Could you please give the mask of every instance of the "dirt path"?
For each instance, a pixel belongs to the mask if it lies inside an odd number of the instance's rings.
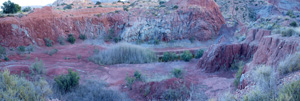
[[[185,78],[191,81],[195,84],[207,85],[208,89],[206,93],[209,97],[213,97],[225,90],[230,89],[233,81],[233,76],[231,72],[225,73],[205,73],[199,69],[196,68],[197,60],[195,59],[189,62],[178,61],[174,62],[168,62],[166,63],[160,62],[144,64],[122,64],[105,66],[101,66],[88,61],[88,57],[93,54],[94,49],[103,49],[102,47],[83,44],[76,44],[76,45],[54,46],[59,51],[51,56],[45,53],[45,51],[54,49],[52,48],[37,49],[31,54],[29,59],[26,55],[22,56],[18,55],[10,56],[11,61],[5,62],[0,62],[1,69],[7,68],[17,74],[21,73],[21,71],[27,73],[31,72],[29,70],[30,64],[34,62],[36,57],[42,60],[44,64],[47,69],[47,76],[51,79],[58,75],[62,73],[67,73],[67,69],[72,69],[78,71],[81,77],[81,80],[88,79],[107,82],[110,86],[110,88],[117,89],[121,89],[125,83],[125,78],[127,74],[132,75],[136,70],[139,71],[149,79],[149,81],[159,81],[169,77],[171,75],[170,72],[175,68],[181,68],[186,72]],[[169,51],[173,49],[160,49],[159,52]],[[174,49],[176,51],[181,51],[186,49]],[[187,50],[196,49],[200,49],[198,48],[190,48]],[[82,56],[79,60],[78,56]]]

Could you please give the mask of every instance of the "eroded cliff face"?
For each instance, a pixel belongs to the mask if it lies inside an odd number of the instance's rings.
[[[224,20],[216,4],[213,0],[199,0],[203,2],[196,0],[178,0],[178,2],[173,1],[167,2],[162,7],[158,6],[147,8],[140,8],[134,7],[127,11],[121,11],[123,8],[96,8],[77,10],[61,11],[52,9],[51,7],[46,7],[41,9],[37,9],[32,13],[21,18],[13,17],[0,18],[0,42],[2,46],[14,46],[34,44],[39,45],[44,45],[44,38],[49,38],[52,40],[57,40],[58,36],[67,36],[67,34],[74,34],[75,36],[79,36],[79,34],[85,34],[89,37],[102,37],[109,34],[113,36],[120,37],[124,40],[129,41],[139,41],[162,40],[164,41],[182,39],[187,39],[193,37],[200,41],[207,40],[217,36],[218,31],[224,23]],[[173,8],[176,4],[178,8]]]

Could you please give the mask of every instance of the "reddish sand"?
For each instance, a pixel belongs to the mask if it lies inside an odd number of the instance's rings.
[[[105,66],[101,66],[88,61],[88,57],[93,54],[94,49],[105,49],[100,46],[87,45],[82,43],[79,43],[74,45],[63,45],[65,46],[57,45],[50,48],[46,47],[40,48],[36,48],[34,52],[30,54],[30,59],[26,59],[26,55],[22,56],[18,55],[10,56],[9,55],[10,61],[4,62],[0,62],[1,69],[7,68],[14,73],[19,74],[22,70],[26,73],[30,72],[28,68],[35,60],[37,58],[43,60],[44,64],[47,69],[47,76],[51,79],[58,75],[62,73],[66,73],[67,69],[71,69],[75,70],[80,73],[81,80],[88,79],[107,82],[110,86],[110,88],[122,91],[123,88],[126,82],[125,78],[127,74],[132,75],[136,70],[141,71],[143,75],[150,76],[156,74],[162,74],[167,75],[175,68],[183,68],[186,73],[185,78],[195,85],[205,85],[209,88],[205,93],[210,97],[214,97],[218,94],[224,91],[232,88],[231,85],[233,81],[233,73],[229,72],[215,73],[206,73],[196,67],[198,60],[194,59],[192,61],[188,62],[179,61],[175,62],[169,62],[165,63],[161,62],[144,64],[121,64]],[[45,51],[53,49],[58,49],[57,53],[51,56],[45,53]],[[83,57],[81,59],[77,59],[77,55],[81,55]],[[133,95],[129,93],[129,96],[134,99],[136,98]],[[70,58],[65,61],[65,57]],[[164,50],[169,50],[168,48]]]

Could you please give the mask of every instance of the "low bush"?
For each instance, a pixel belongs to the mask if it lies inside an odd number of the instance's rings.
[[[139,71],[135,71],[134,76],[136,79],[137,80],[138,80],[142,81],[142,75]]]
[[[197,51],[195,55],[195,58],[198,59],[202,57],[204,52],[205,51],[201,49]]]
[[[4,60],[7,61],[11,60],[6,56],[4,56]]]
[[[289,30],[282,31],[281,33],[283,37],[290,37],[294,35],[295,33],[296,32],[292,29],[287,29]]]
[[[53,41],[48,38],[44,38],[45,45],[48,47],[52,47]]]
[[[18,46],[17,49],[19,52],[25,52],[26,51],[25,46]]]
[[[166,52],[163,54],[162,61],[164,62],[173,61],[178,59],[178,57],[176,53],[172,52]]]
[[[177,78],[183,78],[183,74],[184,74],[182,70],[180,69],[175,68],[172,72],[173,76]]]
[[[30,7],[25,7],[22,11],[24,12],[28,12],[32,10],[32,8]]]
[[[120,92],[111,90],[106,87],[109,86],[104,83],[93,81],[88,81],[82,85],[79,86],[79,87],[64,95],[63,100],[66,101],[129,101],[130,99],[124,94]]]
[[[103,65],[119,64],[124,63],[134,64],[143,63],[147,63],[157,61],[157,58],[154,52],[150,50],[146,49],[142,47],[126,43],[120,43],[107,49],[103,51],[101,51],[97,54],[95,54],[89,58],[89,60],[94,62],[95,63]]]
[[[277,69],[281,75],[289,73],[295,71],[300,70],[300,52],[296,52],[298,53],[295,53],[286,57],[283,61],[280,62],[278,67]]]
[[[65,38],[63,36],[59,36],[57,40],[57,42],[61,45],[65,45]]]
[[[6,55],[6,49],[0,45],[0,59]]]
[[[174,10],[178,9],[178,6],[176,5],[174,6],[173,7]]]
[[[85,34],[80,34],[79,37],[79,39],[84,40],[88,39],[87,38]]]
[[[69,69],[68,72],[68,74],[64,75],[63,74],[57,77],[54,78],[56,79],[54,79],[58,87],[62,93],[68,92],[75,87],[79,85],[79,80],[80,78],[77,72],[72,71],[72,69]]]
[[[126,86],[129,87],[130,90],[132,90],[132,86],[136,80],[136,77],[129,76],[128,73],[125,79],[126,81]]]
[[[292,82],[291,83],[285,84],[283,88],[281,88],[279,95],[279,96],[278,100],[281,101],[300,101],[300,80]]]
[[[83,57],[81,55],[77,54],[77,59],[79,60]]]
[[[184,51],[182,55],[181,54],[181,59],[187,62],[191,60],[193,57],[192,53],[189,51]]]
[[[190,98],[189,95],[191,93],[189,88],[184,85],[179,87],[178,87],[174,89],[169,89],[163,92],[161,96],[162,100],[171,101],[184,101]]]
[[[38,81],[31,82],[25,79],[26,78],[19,77],[15,75],[11,75],[9,71],[7,70],[3,71],[5,72],[0,72],[0,96],[1,100],[6,101],[44,101],[48,99],[48,97],[52,92],[49,85],[48,86],[48,82],[42,79],[41,79]]]
[[[76,39],[73,34],[69,34],[67,40],[69,42],[72,44],[74,44],[76,40]]]
[[[32,74],[41,74],[39,75],[44,74],[46,73],[46,68],[45,68],[42,60],[38,60],[38,58],[36,58],[34,63],[32,64],[31,64],[30,68],[29,68]]]
[[[241,77],[243,70],[244,67],[242,66],[240,66],[239,69],[236,74],[234,81],[234,86],[237,88],[240,82]]]
[[[294,22],[290,23],[290,26],[294,27],[298,27],[298,26],[297,22],[293,21]]]

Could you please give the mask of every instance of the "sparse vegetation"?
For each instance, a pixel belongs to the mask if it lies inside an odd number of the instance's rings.
[[[284,74],[285,74],[299,70],[300,70],[300,52],[298,52],[291,55],[288,55],[283,61],[279,63],[278,69],[279,73],[283,75]]]
[[[201,49],[197,51],[195,55],[195,58],[198,59],[202,57],[204,52],[205,51]]]
[[[187,62],[191,60],[193,57],[192,53],[189,51],[184,51],[182,55],[181,54],[181,59]]]
[[[136,80],[138,80],[142,81],[143,79],[142,80],[142,75],[139,71],[135,71],[134,74],[134,78],[135,76]]]
[[[79,60],[83,57],[81,55],[77,54],[77,59]]]
[[[11,75],[9,71],[7,70],[3,71],[5,72],[0,72],[0,96],[1,100],[8,101],[36,101],[47,100],[48,97],[52,92],[46,80],[40,79],[39,81],[31,82],[25,79],[26,78],[19,77],[15,75]]]
[[[126,78],[124,79],[128,82],[126,82],[126,86],[129,87],[130,90],[132,90],[132,86],[136,79],[135,77],[132,77],[127,74]]]
[[[178,57],[176,53],[172,52],[165,52],[163,55],[162,60],[163,62],[174,61],[174,60],[178,59]]]
[[[290,37],[294,35],[295,33],[296,32],[292,29],[287,29],[289,30],[282,31],[281,33],[283,37]]]
[[[180,69],[175,68],[172,72],[173,76],[177,78],[183,78],[183,74],[184,74],[182,70]]]
[[[92,56],[91,56],[89,60],[93,61],[94,63],[107,65],[114,64],[128,63],[130,64],[143,63],[147,63],[157,61],[157,58],[154,52],[150,50],[146,49],[142,47],[126,43],[120,43],[116,45],[103,51],[101,51],[97,54],[95,54]]]
[[[48,38],[44,38],[45,45],[48,47],[52,47],[53,41]]]
[[[74,44],[76,40],[76,39],[73,34],[69,34],[67,40],[69,43]]]
[[[36,58],[34,63],[32,64],[31,64],[30,68],[29,68],[32,74],[39,74],[39,75],[47,73],[46,72],[46,68],[45,68],[42,60],[38,60],[38,58]]]
[[[88,39],[87,38],[85,34],[80,34],[79,37],[79,39],[84,40]]]
[[[26,51],[25,46],[18,46],[17,49],[19,52],[25,52]]]
[[[54,79],[58,87],[62,93],[68,92],[75,87],[79,85],[79,80],[80,78],[77,72],[72,71],[72,69],[69,69],[68,72],[68,74],[64,75],[63,74],[57,77],[54,78],[56,79]]]
[[[20,11],[21,11],[21,7],[17,4],[14,3],[9,0],[5,2],[4,2],[2,7],[1,5],[1,7],[3,11],[3,13],[9,14],[10,13],[11,14],[16,13]]]

